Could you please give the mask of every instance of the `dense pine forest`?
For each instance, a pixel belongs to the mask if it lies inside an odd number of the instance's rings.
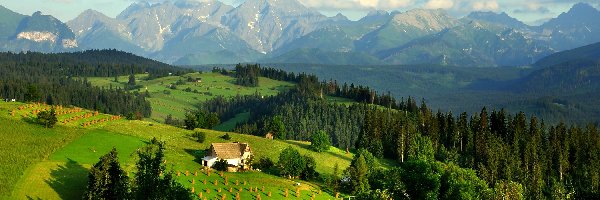
[[[94,76],[109,77],[145,73],[150,73],[149,78],[163,77],[172,74],[182,74],[190,71],[174,67],[127,53],[114,50],[91,50],[86,52],[50,54],[28,52],[24,53],[0,53],[0,97],[25,102],[45,102],[52,105],[58,104],[63,105],[73,105],[112,114],[126,115],[139,118],[150,116],[151,110],[149,102],[145,100],[146,94],[142,92],[125,90],[114,88],[99,88],[93,86],[81,77],[90,77]]]
[[[470,179],[463,183],[472,186],[474,198],[531,199],[600,199],[600,137],[596,125],[573,126],[562,123],[546,124],[544,120],[521,112],[513,114],[502,110],[488,110],[484,107],[479,113],[445,113],[429,109],[425,102],[418,103],[412,98],[396,100],[388,94],[381,95],[366,86],[340,85],[335,81],[320,81],[312,75],[286,73],[279,70],[249,66],[261,76],[298,83],[297,88],[274,97],[263,97],[258,94],[249,96],[239,96],[231,99],[217,98],[200,105],[201,109],[217,113],[223,121],[233,117],[236,113],[250,111],[250,121],[237,125],[236,132],[257,135],[272,133],[284,139],[311,140],[311,135],[322,130],[330,136],[333,145],[345,149],[365,150],[368,155],[361,156],[392,159],[400,163],[398,169],[379,169],[372,163],[366,162],[371,170],[365,173],[366,181],[360,183],[339,181],[340,188],[368,199],[389,195],[395,199],[434,198],[450,199],[467,197],[468,191],[460,191],[449,184],[448,176],[456,176]],[[325,100],[325,95],[349,98],[361,103],[348,105],[333,103]],[[432,184],[417,191],[410,191],[414,184]],[[356,159],[346,173],[352,177],[352,170],[357,170]],[[475,170],[476,176],[461,175],[469,170]],[[487,188],[495,191],[487,193]]]

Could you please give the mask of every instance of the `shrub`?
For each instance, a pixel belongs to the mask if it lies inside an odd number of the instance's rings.
[[[222,139],[229,140],[231,139],[231,136],[227,133],[221,137]]]
[[[298,177],[304,169],[305,165],[304,161],[301,156],[299,152],[295,149],[291,147],[288,147],[282,151],[279,156],[278,167],[281,175],[285,177],[287,176],[294,177]]]
[[[267,157],[262,157],[257,160],[257,161],[252,164],[253,168],[259,169],[263,171],[265,171],[273,167],[275,163],[269,158]]]
[[[52,128],[57,122],[56,112],[55,111],[53,107],[51,110],[52,111],[43,111],[38,113],[37,116],[37,120],[39,124],[44,125],[44,127],[48,128]]]
[[[192,138],[193,137],[195,138],[197,142],[202,143],[205,141],[206,137],[206,133],[202,132],[196,132],[192,134]]]
[[[228,164],[226,160],[220,159],[218,160],[213,164],[212,168],[219,171],[227,171]]]

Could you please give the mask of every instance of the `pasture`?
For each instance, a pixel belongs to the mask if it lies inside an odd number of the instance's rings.
[[[196,131],[205,132],[207,137],[205,143],[198,143],[191,137],[192,131],[146,121],[112,120],[96,126],[83,127],[78,120],[58,125],[53,129],[46,129],[38,125],[26,122],[28,116],[12,115],[11,111],[30,104],[14,103],[0,103],[0,125],[8,128],[0,131],[5,136],[0,141],[1,146],[15,148],[2,148],[0,152],[0,180],[3,184],[0,188],[0,199],[70,199],[82,197],[87,181],[87,172],[100,156],[108,152],[113,146],[117,148],[121,164],[132,178],[135,168],[136,156],[135,151],[151,138],[156,137],[166,142],[166,165],[168,170],[175,174],[177,179],[198,197],[202,193],[202,199],[222,198],[223,194],[228,199],[235,199],[237,194],[242,199],[256,199],[259,194],[264,199],[283,199],[287,189],[288,197],[296,199],[296,191],[300,193],[300,199],[311,199],[314,194],[315,199],[333,199],[333,194],[323,191],[318,184],[284,178],[260,172],[220,173],[213,171],[209,174],[204,170],[199,162],[205,150],[214,142],[231,142],[236,141],[249,143],[256,157],[269,157],[276,162],[280,151],[289,146],[296,148],[303,154],[314,156],[318,163],[317,168],[318,173],[332,174],[335,163],[337,162],[342,170],[349,166],[353,154],[334,148],[327,152],[319,153],[308,150],[308,142],[270,140],[260,137],[230,133],[231,140],[221,139],[225,132],[197,129]],[[24,113],[32,112],[32,107],[18,111]],[[81,113],[92,112],[81,109]],[[300,186],[295,186],[296,182],[300,182]]]
[[[259,77],[259,87],[247,87],[234,84],[235,78],[217,73],[206,72],[202,73],[197,72],[178,76],[171,76],[150,80],[146,80],[147,74],[142,74],[136,75],[136,83],[140,88],[136,91],[143,92],[149,91],[150,96],[149,100],[152,107],[152,115],[149,120],[156,122],[163,122],[166,117],[170,114],[176,118],[183,119],[186,110],[193,109],[200,103],[218,96],[230,97],[238,95],[249,95],[257,93],[264,96],[270,96],[275,95],[292,87],[293,83],[274,80],[262,77]],[[128,81],[128,76],[119,76],[116,83],[114,77],[88,77],[87,80],[93,85],[108,88],[124,88]]]
[[[23,118],[17,118],[10,115],[11,111],[27,104],[17,103],[7,103],[1,102],[0,107],[0,134],[2,135],[0,138],[0,184],[0,199],[8,198],[15,185],[21,177],[25,175],[25,171],[30,167],[43,160],[48,159],[51,154],[66,145],[77,139],[89,131],[78,127],[58,126],[52,129],[46,129],[39,125],[35,125],[28,122]]]

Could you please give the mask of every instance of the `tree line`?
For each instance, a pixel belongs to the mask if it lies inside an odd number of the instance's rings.
[[[75,77],[128,75],[149,72],[151,77],[165,76],[169,73],[183,73],[187,71],[154,61],[135,56],[130,54],[113,50],[91,50],[85,52],[50,54],[29,52],[25,53],[0,53],[0,97],[26,102],[45,102],[51,105],[73,105],[106,113],[119,115],[149,117],[151,113],[150,103],[145,99],[149,94],[128,91],[117,88],[101,88],[92,86],[85,78],[75,78]]]
[[[436,198],[451,186],[441,184],[445,173],[449,177],[464,173],[472,183],[477,183],[476,187],[495,188],[499,191],[506,190],[505,196],[511,191],[517,191],[519,195],[527,199],[552,199],[573,197],[583,199],[600,199],[600,136],[595,125],[591,124],[583,127],[561,123],[549,125],[534,116],[529,117],[523,112],[511,114],[501,110],[488,110],[484,108],[479,112],[474,114],[431,111],[423,100],[419,107],[413,98],[394,103],[393,97],[386,101],[386,94],[378,97],[361,86],[347,88],[359,88],[352,90],[339,89],[340,96],[348,97],[351,93],[358,98],[366,100],[359,104],[344,105],[326,101],[322,97],[322,92],[328,84],[306,77],[303,81],[299,81],[296,88],[276,96],[263,98],[256,94],[248,96],[229,99],[216,99],[205,103],[203,107],[222,116],[232,116],[240,111],[250,111],[249,121],[237,125],[236,132],[257,135],[280,131],[283,139],[310,140],[313,133],[323,130],[328,134],[334,146],[356,150],[362,149],[376,158],[385,158],[397,160],[402,165],[396,172],[390,171],[385,173],[396,173],[398,179],[409,182],[433,177]],[[369,185],[375,186],[360,193],[384,195],[383,191],[392,192],[393,188],[401,186],[383,182],[385,178],[371,178]],[[426,177],[416,178],[402,174],[408,169],[413,175],[423,167],[433,170],[419,171]],[[360,168],[351,173],[365,174]],[[405,195],[412,186],[401,191]],[[479,195],[494,196],[493,192]],[[283,129],[272,124],[283,124]],[[432,195],[415,193],[414,195]]]
[[[151,79],[170,75],[179,75],[191,72],[193,70],[180,68],[125,52],[112,49],[113,50],[88,50],[80,52],[52,53],[26,52],[17,53],[5,52],[0,52],[0,60],[2,64],[14,66],[17,65],[25,65],[35,67],[41,67],[51,65],[53,68],[45,68],[47,74],[57,74],[65,76],[82,77],[109,77],[148,73]]]
[[[326,95],[351,99],[357,102],[361,102],[379,105],[391,108],[398,109],[404,107],[411,106],[415,108],[417,104],[409,105],[403,104],[411,102],[399,102],[389,93],[379,93],[375,90],[369,87],[360,85],[356,86],[353,84],[348,85],[347,83],[339,84],[337,80],[319,81],[317,76],[304,73],[298,73],[288,72],[278,69],[266,67],[262,67],[257,64],[237,64],[235,68],[235,77],[238,78],[235,82],[242,83],[252,83],[255,81],[250,81],[246,79],[256,79],[256,85],[246,85],[249,86],[258,86],[258,77],[265,77],[271,79],[297,83],[297,88],[300,94],[306,97],[315,97],[322,98]],[[225,75],[231,75],[230,71],[220,68],[213,68],[213,72],[219,72]]]

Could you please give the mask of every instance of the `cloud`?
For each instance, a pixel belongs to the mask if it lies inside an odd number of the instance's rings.
[[[550,13],[550,10],[546,7],[534,2],[535,3],[528,3],[524,6],[521,8],[519,8],[512,11],[515,13],[523,14],[530,13],[534,13],[545,14]]]
[[[413,4],[413,0],[325,0],[298,0],[303,4],[308,7],[319,9],[328,10],[337,10],[341,9],[356,10],[362,10],[381,9],[390,10],[404,8]]]
[[[57,3],[59,3],[68,4],[73,3],[73,0],[50,0]]]
[[[451,0],[429,0],[425,5],[424,7],[428,9],[440,9],[438,8],[445,9],[449,9],[453,7],[454,6],[454,2]]]
[[[472,3],[472,9],[477,11],[488,10],[495,11],[499,9],[499,5],[495,0],[493,1],[477,1]]]

